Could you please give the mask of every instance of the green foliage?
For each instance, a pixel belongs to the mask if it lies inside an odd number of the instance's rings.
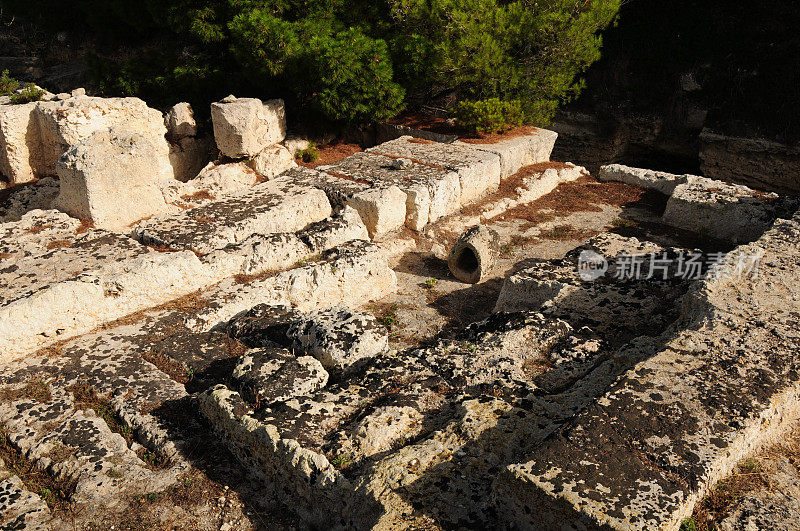
[[[73,23],[102,39],[146,43],[156,57],[138,57],[125,61],[95,61],[95,71],[105,93],[138,95],[157,105],[195,98],[206,108],[209,100],[228,93],[265,98],[283,96],[293,113],[299,111],[318,119],[349,123],[384,120],[398,114],[408,102],[422,102],[445,95],[447,101],[463,101],[456,111],[462,122],[477,130],[496,131],[507,124],[526,123],[546,124],[559,104],[571,100],[581,89],[580,73],[600,56],[600,31],[614,20],[621,0],[512,0],[235,0],[109,0],[103,3],[77,0],[70,13],[53,0],[44,0],[54,10],[52,17],[19,0],[10,0],[13,9],[23,10],[28,18],[50,28]]]
[[[462,101],[455,106],[454,113],[458,125],[480,133],[495,133],[500,132],[508,127],[521,124],[523,120],[523,114],[519,100],[505,101],[495,98],[489,98],[481,101]]]
[[[15,104],[20,104],[39,101],[46,92],[32,83],[26,83],[22,91],[15,93],[10,96],[10,103]]]
[[[532,4],[527,1],[504,2],[497,0],[389,0],[392,14],[400,30],[396,48],[409,55],[400,73],[423,78],[416,86],[449,88],[461,101],[469,102],[458,109],[458,115],[468,119],[470,125],[497,129],[504,114],[526,123],[547,124],[558,106],[574,98],[583,87],[579,75],[600,57],[601,38],[599,32],[614,20],[620,4],[620,0],[590,0],[578,3],[571,0],[544,0]],[[498,102],[509,102],[507,107]]]
[[[8,96],[14,93],[18,90],[20,86],[20,82],[9,75],[9,70],[3,70],[0,74],[0,96]]]
[[[300,159],[306,163],[312,163],[318,160],[319,156],[319,151],[315,144],[311,143],[308,147],[300,151],[296,154],[296,158]]]

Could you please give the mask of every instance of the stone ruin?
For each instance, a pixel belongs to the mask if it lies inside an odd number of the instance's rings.
[[[6,528],[56,529],[129,519],[133,507],[175,492],[192,473],[214,477],[222,503],[199,500],[194,514],[165,502],[149,524],[165,528],[445,528],[464,527],[674,529],[740,460],[783,435],[800,413],[798,278],[800,220],[795,199],[700,177],[610,165],[593,178],[582,167],[549,161],[557,134],[539,128],[492,143],[443,143],[403,136],[314,169],[296,165],[282,101],[228,98],[212,105],[213,139],[199,127],[188,104],[178,104],[164,116],[136,98],[95,98],[78,91],[23,105],[0,104],[0,170],[7,180],[0,214],[0,420],[7,453],[0,462],[0,521]],[[622,190],[657,199],[639,206],[587,198],[590,190]],[[644,272],[669,257],[662,278],[616,277],[631,256],[641,256]],[[21,472],[17,460],[60,486],[66,512]],[[564,213],[557,201],[531,215],[531,208],[561,190],[582,191],[581,204]],[[695,279],[674,270],[679,256],[705,251]],[[588,281],[581,268],[586,256],[603,257],[603,273]],[[723,275],[748,260],[756,257],[759,274]],[[592,230],[552,241],[567,221]],[[637,235],[623,235],[625,227],[620,214],[636,219]]]

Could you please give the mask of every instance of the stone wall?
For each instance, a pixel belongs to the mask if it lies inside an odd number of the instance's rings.
[[[702,173],[709,178],[743,184],[756,189],[775,192],[796,194],[800,192],[800,148],[794,147],[763,139],[724,136],[705,129],[700,137],[701,146],[700,153]]]

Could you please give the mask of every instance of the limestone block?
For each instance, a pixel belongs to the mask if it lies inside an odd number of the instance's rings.
[[[178,140],[187,137],[191,137],[197,135],[197,125],[191,105],[185,102],[180,102],[168,110],[164,118],[168,137],[174,140]]]
[[[288,179],[278,178],[191,209],[159,218],[150,219],[138,224],[133,233],[135,238],[145,243],[177,249],[189,249],[205,254],[243,240],[256,233],[265,235],[276,233],[293,232],[304,229],[312,223],[323,220],[332,214],[332,209],[324,192],[318,189],[298,185]],[[238,172],[246,166],[242,163],[230,171]]]
[[[0,173],[12,184],[29,182],[40,175],[52,174],[52,167],[50,172],[46,173],[41,150],[41,138],[38,124],[34,113],[37,104],[33,102],[19,105],[0,105]]]
[[[500,247],[500,238],[496,231],[484,226],[475,226],[465,231],[454,245],[448,257],[448,266],[455,277],[464,282],[472,284],[478,283],[489,275],[499,255]]]
[[[296,266],[327,250],[354,240],[369,240],[368,233],[358,213],[349,206],[325,220],[314,223],[304,230],[295,233],[261,234],[254,234],[239,243],[231,244],[202,258],[208,264],[221,276],[244,275],[257,275],[265,272],[286,270]]]
[[[273,178],[287,170],[297,165],[291,152],[283,146],[279,145],[267,147],[259,153],[252,159],[249,162],[251,168],[264,178],[268,180]]]
[[[621,182],[646,189],[656,191],[666,195],[671,195],[677,186],[685,183],[688,177],[687,175],[678,175],[645,169],[631,167],[619,164],[603,165],[596,178],[601,181],[616,181]]]
[[[355,240],[323,253],[319,261],[271,276],[257,279],[242,285],[234,279],[226,280],[219,288],[220,292],[214,306],[200,312],[186,323],[193,330],[204,331],[229,322],[234,316],[259,304],[266,303],[273,305],[291,305],[302,311],[310,311],[317,308],[338,305],[356,307],[387,296],[397,290],[397,279],[395,273],[389,268],[385,254],[379,246],[370,242]]]
[[[65,262],[58,262],[61,249],[51,250],[50,267],[56,266],[58,274],[49,280],[43,275],[50,268],[40,265],[34,269],[39,275],[39,288],[27,296],[17,297],[0,306],[0,351],[4,360],[36,349],[56,341],[87,332],[100,325],[140,310],[158,305],[209,285],[214,281],[195,254],[188,252],[161,253],[149,251],[133,243],[134,253],[118,261],[92,265],[92,256],[85,253],[93,248],[104,246],[86,240],[82,255],[80,245],[75,246],[74,253],[65,253]],[[42,262],[48,258],[42,255],[25,258],[27,265]],[[83,256],[83,266],[75,261],[76,256]],[[16,263],[21,270],[23,263]]]
[[[165,137],[166,129],[162,113],[156,109],[148,108],[144,101],[137,98],[106,98],[79,96],[63,101],[37,102],[36,113],[41,133],[43,165],[43,172],[54,170],[58,160],[66,151],[97,132],[106,131],[113,127],[123,126],[155,143],[159,141],[166,143]],[[169,149],[158,146],[158,151]]]
[[[359,211],[366,223],[372,237],[400,228],[404,224],[414,230],[419,230],[429,223],[457,210],[460,206],[460,181],[457,172],[446,168],[421,164],[409,160],[400,165],[394,162],[399,159],[362,151],[333,164],[317,168],[336,177],[347,178],[370,185],[371,188],[360,194],[356,194],[348,203]],[[389,201],[399,197],[395,191],[382,191],[397,187],[404,195],[405,208]],[[403,218],[399,215],[405,210]]]
[[[406,221],[406,207],[407,195],[396,185],[383,188],[373,188],[354,194],[346,203],[358,212],[367,228],[370,238],[375,238],[396,230],[402,227]]]
[[[248,402],[258,404],[280,402],[305,395],[309,395],[325,386],[328,380],[328,374],[318,360],[310,356],[296,356],[287,349],[276,348],[252,349],[241,357],[233,370],[232,379],[238,386],[241,394]]]
[[[254,157],[267,147],[281,142],[286,137],[286,121],[284,104],[283,100],[277,99],[264,102],[258,99],[250,98],[236,98],[231,95],[220,101],[211,105],[211,112],[217,146],[223,155],[233,158]]]
[[[494,153],[500,157],[501,169],[501,178],[509,177],[525,166],[549,161],[558,135],[556,132],[538,128],[531,134],[517,137],[489,144],[483,144],[458,142],[454,144],[468,147],[487,152]]]
[[[211,140],[208,138],[199,138],[188,136],[178,140],[169,142],[169,160],[173,170],[173,175],[176,180],[184,182],[195,178],[206,165],[210,162],[212,149]]]
[[[742,185],[734,185],[701,177],[690,176],[685,184],[677,186],[667,204],[663,217],[663,222],[669,225],[735,243],[754,241],[773,223],[777,213],[779,200],[776,193],[767,194],[755,191]]]
[[[172,177],[172,169],[169,164],[168,147],[163,138],[159,140],[124,128],[114,128],[107,131],[101,131],[82,141],[69,150],[59,162],[57,168],[61,189],[54,205],[59,209],[75,217],[91,221],[95,226],[115,230],[122,230],[133,222],[164,212],[167,208],[159,183]]]
[[[373,153],[406,158],[419,163],[446,168],[457,172],[460,182],[460,204],[464,205],[474,201],[482,196],[495,191],[499,187],[501,174],[500,158],[497,154],[461,145],[448,144],[417,139],[407,135],[366,150]]]
[[[381,354],[388,349],[388,338],[386,329],[373,315],[351,310],[345,307],[339,306],[311,312],[290,327],[288,334],[299,348],[318,359],[326,369],[340,373],[362,366],[367,360]]]

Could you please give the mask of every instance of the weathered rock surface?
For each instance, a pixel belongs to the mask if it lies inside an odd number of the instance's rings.
[[[221,276],[244,275],[257,275],[270,271],[281,271],[310,260],[325,251],[354,240],[369,240],[368,233],[358,213],[350,207],[346,207],[329,218],[312,224],[307,228],[296,233],[254,234],[240,243],[232,244],[203,257],[203,262],[210,265]]]
[[[705,129],[700,136],[700,150],[701,168],[703,175],[716,180],[738,183],[760,190],[791,194],[800,194],[800,183],[797,178],[800,167],[800,152],[798,148],[763,139],[738,138],[721,135]]]
[[[788,286],[798,278],[787,266],[796,260],[796,239],[800,234],[798,218],[780,221],[756,242],[728,255],[727,266],[734,267],[740,255],[763,254],[759,276],[742,278],[715,275],[699,283],[684,302],[684,319],[655,342],[633,345],[619,353],[643,360],[616,382],[603,397],[571,421],[526,462],[510,466],[498,480],[495,498],[506,518],[521,527],[552,526],[558,524],[640,529],[675,528],[691,513],[694,503],[741,460],[761,445],[780,436],[785,428],[799,417],[795,354],[799,337],[794,316],[796,301]],[[645,348],[644,359],[637,349]]]
[[[440,166],[457,172],[460,183],[460,191],[459,200],[462,205],[472,202],[484,195],[495,191],[500,183],[500,157],[496,154],[464,146],[426,141],[406,136],[390,141],[367,150],[368,152],[395,157],[403,157],[433,166]]]
[[[48,530],[47,523],[50,519],[50,511],[43,499],[39,496],[27,490],[20,478],[3,469],[0,462],[0,524],[5,529]]]
[[[284,104],[283,100],[270,100],[265,102],[252,98],[237,98],[230,96],[210,106],[214,129],[214,135],[219,149],[222,154],[231,158],[255,157],[267,147],[281,142],[286,137],[286,121]]]
[[[20,221],[0,226],[0,232],[12,237],[5,247],[8,257],[2,260],[3,274],[2,305],[0,309],[0,350],[8,358],[87,331],[103,323],[164,302],[210,284],[213,280],[196,256],[191,252],[157,253],[124,236],[100,230],[83,231],[81,222],[51,211],[34,211]]]
[[[131,224],[144,218],[166,212],[167,207],[160,189],[160,182],[170,179],[173,175],[169,160],[168,146],[163,138],[156,140],[129,129],[112,128],[106,131],[100,131],[76,144],[59,161],[57,170],[60,180],[60,190],[54,206],[75,217],[89,221],[98,227],[121,231]]]
[[[458,142],[454,143],[482,151],[496,154],[500,157],[501,169],[501,178],[506,178],[516,173],[521,167],[548,161],[553,150],[558,134],[553,131],[538,128],[531,134],[520,136],[490,144],[483,144]]]
[[[672,226],[699,233],[735,243],[741,243],[755,240],[768,228],[783,209],[783,203],[776,194],[765,194],[740,185],[734,185],[701,177],[691,176],[686,183],[676,187],[668,202],[662,221]]]
[[[200,331],[208,330],[228,322],[235,316],[259,304],[290,305],[303,312],[339,304],[356,308],[369,301],[379,299],[395,291],[397,286],[396,274],[389,268],[384,252],[377,245],[359,240],[355,240],[325,252],[317,262],[263,278],[258,278],[244,285],[239,284],[235,279],[225,280],[218,287],[220,295],[188,322],[190,328]]]
[[[330,217],[332,210],[325,193],[320,190],[295,184],[291,179],[275,179],[268,182],[204,205],[164,217],[147,220],[137,225],[133,232],[135,238],[143,243],[174,249],[186,249],[205,254],[243,240],[255,233],[266,234],[297,231],[306,228],[309,224]],[[240,168],[232,168],[240,176],[244,170]]]
[[[168,181],[162,187],[162,191],[165,201],[172,205],[191,207],[219,200],[225,196],[251,188],[258,182],[258,175],[244,162],[220,164],[209,163],[201,170],[197,176],[185,182]]]
[[[0,204],[0,221],[4,222],[19,221],[27,213],[34,210],[49,210],[53,208],[53,204],[59,192],[59,183],[56,177],[43,177],[28,185],[9,190],[5,201]]]
[[[339,373],[357,368],[368,360],[385,352],[388,348],[388,337],[386,328],[370,314],[351,310],[345,307],[337,306],[330,308],[314,311],[305,315],[291,326],[287,333],[297,346],[320,361],[326,369]]]
[[[309,395],[325,386],[328,380],[328,374],[318,360],[310,356],[296,356],[286,349],[274,348],[250,350],[241,357],[233,371],[232,379],[238,386],[243,397],[251,403],[259,404],[263,403],[268,404],[285,401],[298,397]]]
[[[603,181],[616,181],[621,182],[642,188],[659,192],[666,195],[672,195],[675,189],[679,185],[684,184],[689,176],[685,175],[678,175],[646,169],[636,168],[618,164],[605,165],[601,167],[596,179]]]
[[[443,167],[410,162],[402,167],[395,167],[393,158],[372,153],[362,152],[353,155],[337,163],[317,168],[334,176],[366,183],[372,187],[356,194],[348,201],[362,216],[372,237],[401,228],[404,224],[413,230],[420,230],[426,225],[458,209],[460,205],[460,179],[456,172]]]

